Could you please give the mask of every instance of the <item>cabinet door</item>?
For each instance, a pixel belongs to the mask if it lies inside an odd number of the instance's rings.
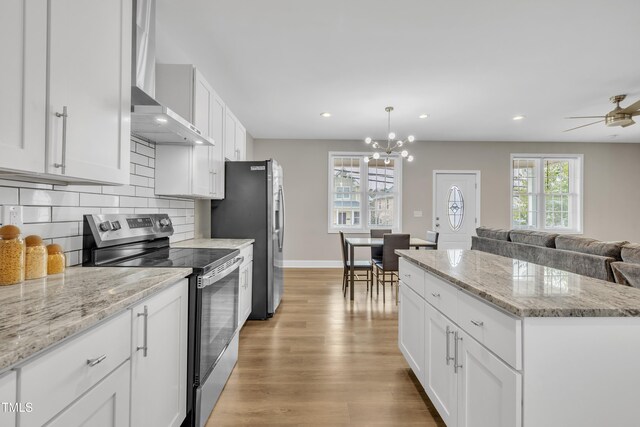
[[[236,128],[236,152],[237,160],[242,160],[242,161],[246,160],[246,129],[240,123],[236,118],[237,127]]]
[[[464,332],[459,331],[458,363],[463,366],[459,369],[458,382],[459,391],[458,396],[458,425],[464,427],[521,427],[522,401],[522,389],[521,374],[513,370]]]
[[[11,404],[15,404],[17,401],[17,388],[16,373],[14,370],[0,376],[0,402]],[[12,412],[7,410],[2,410],[5,408],[0,408],[0,426],[12,427],[16,425],[16,412]]]
[[[124,427],[129,426],[130,390],[130,362],[127,361],[92,389],[77,400],[46,425],[49,427]],[[149,412],[154,412],[157,408],[153,407]]]
[[[216,199],[224,199],[225,195],[225,170],[224,166],[225,152],[225,105],[222,99],[214,92],[213,94],[211,107],[212,123],[212,133],[211,137],[214,139],[215,145],[209,148],[210,160],[210,167],[212,183],[212,196]]]
[[[192,192],[194,197],[211,198],[213,191],[213,181],[210,168],[209,153],[210,148],[203,146],[190,147],[193,157],[193,167],[191,179],[192,181]]]
[[[106,2],[101,0],[57,0],[49,2],[49,75],[48,86],[49,98],[46,112],[48,153],[46,171],[58,175],[61,179],[125,184],[129,181],[131,45],[132,0],[118,0]],[[67,117],[61,116],[66,106]]]
[[[252,310],[252,273],[253,265],[251,261],[242,266],[240,270],[240,284],[239,295],[238,326],[242,327],[248,318]]]
[[[213,89],[198,70],[194,68],[194,76],[193,119],[193,124],[202,132],[204,136],[213,137],[212,132],[212,120],[213,118],[211,112],[213,93]]]
[[[455,328],[453,323],[429,304],[425,302],[425,390],[439,413],[448,427],[453,427],[457,425],[458,388],[457,381],[457,376],[454,370],[454,334]]]
[[[132,425],[138,427],[148,426],[157,427],[180,426],[186,414],[187,322],[188,302],[188,284],[186,279],[133,308],[132,382],[131,413]]]
[[[231,111],[227,107],[225,110],[225,138],[224,142],[225,158],[232,160],[238,160],[237,155],[236,148],[236,138],[237,120]]]
[[[46,53],[47,9],[47,0],[9,0],[2,3],[0,15],[0,55],[2,62],[0,69],[0,125],[0,136],[0,169],[40,173],[44,172],[45,154]]]
[[[400,287],[400,299],[398,317],[399,328],[398,339],[399,348],[416,376],[424,387],[424,318],[425,302],[421,297],[405,284],[401,282]]]

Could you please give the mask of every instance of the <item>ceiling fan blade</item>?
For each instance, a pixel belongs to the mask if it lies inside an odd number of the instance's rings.
[[[604,118],[607,116],[578,116],[576,117],[565,117],[565,119],[579,119],[596,118]]]
[[[580,126],[569,129],[568,129],[562,132],[567,132],[578,129],[589,126],[599,123],[604,122],[604,120],[600,120],[595,122],[594,122]]]
[[[639,110],[640,110],[640,100],[622,109],[622,110],[619,112],[628,114],[636,112]]]

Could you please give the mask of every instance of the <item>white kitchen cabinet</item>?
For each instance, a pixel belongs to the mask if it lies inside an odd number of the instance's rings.
[[[62,180],[128,184],[130,169],[130,104],[132,8],[132,0],[121,0],[106,2],[99,0],[58,0],[49,2],[48,79],[48,102],[46,108],[47,132],[47,154],[46,172]]]
[[[12,0],[3,2],[0,6],[0,56],[3,60],[0,70],[0,125],[0,137],[0,170],[43,173],[45,164],[45,113],[46,91],[47,17],[47,0]]]
[[[156,98],[197,127],[205,136],[214,140],[214,146],[197,146],[189,147],[157,145],[156,150],[156,194],[162,195],[212,199],[224,199],[224,113],[225,107],[224,103],[199,71],[191,64],[158,64],[156,76]]]
[[[4,60],[0,72],[0,127],[3,131],[0,137],[0,169],[2,173],[22,178],[36,177],[40,180],[86,183],[127,184],[129,180],[130,136],[131,21],[132,13],[131,0],[108,2],[96,0],[23,1],[11,0],[0,5],[0,54]]]
[[[458,362],[458,425],[464,427],[516,427],[521,425],[522,419],[522,389],[521,374],[509,367],[464,331],[458,331],[456,338],[458,342],[458,353],[456,358]]]
[[[0,375],[0,402],[8,404],[13,404],[17,403],[17,386],[16,371],[10,371],[7,373]],[[0,426],[13,427],[16,425],[16,412],[10,411],[0,407]]]
[[[130,403],[130,362],[127,361],[93,388],[76,401],[47,424],[48,427],[129,427]],[[153,408],[150,413],[154,412],[157,408]]]
[[[133,426],[172,427],[180,426],[186,414],[186,392],[188,297],[188,283],[186,279],[132,308],[133,321],[132,342],[131,420]]]
[[[230,109],[226,108],[225,117],[225,159],[236,161],[246,160],[246,130],[244,127]]]
[[[425,360],[424,355],[424,318],[425,302],[421,299],[417,293],[404,283],[400,283],[400,304],[402,308],[399,312],[398,320],[399,324],[398,335],[398,342],[400,350],[409,364],[419,381],[424,385],[424,364]]]
[[[241,328],[248,318],[252,310],[252,285],[253,263],[253,245],[250,245],[240,251],[240,256],[244,258],[239,268],[240,282],[238,304],[238,327]]]

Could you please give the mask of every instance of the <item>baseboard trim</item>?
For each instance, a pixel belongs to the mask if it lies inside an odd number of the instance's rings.
[[[284,260],[283,264],[284,268],[342,268],[343,265],[341,261],[337,260],[336,261],[330,260]]]

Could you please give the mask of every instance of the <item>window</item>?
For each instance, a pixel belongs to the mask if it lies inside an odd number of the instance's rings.
[[[395,230],[400,230],[400,195],[401,169],[402,161],[395,157],[390,158],[389,164],[385,164],[383,159],[364,161],[365,153],[329,153],[329,231],[334,232],[340,230],[355,232],[367,232],[372,228],[391,228]]]
[[[578,233],[582,231],[582,155],[512,155],[512,182],[511,187],[512,211],[512,228],[518,228],[544,230],[562,232],[574,232]]]

